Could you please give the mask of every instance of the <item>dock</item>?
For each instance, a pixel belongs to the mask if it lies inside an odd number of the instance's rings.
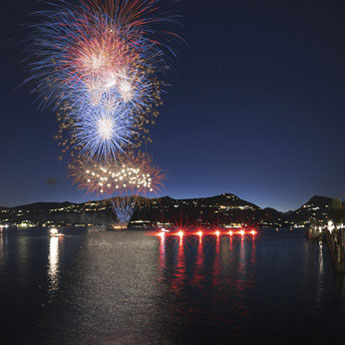
[[[344,242],[345,236],[345,229],[339,229],[335,231],[334,230],[331,234],[328,230],[325,230],[325,235],[331,255],[332,259],[336,272],[339,272],[344,273],[345,271],[345,240]]]
[[[315,241],[326,241],[327,243],[336,272],[343,273],[345,272],[345,229],[343,228],[330,231],[326,228],[319,227],[315,226],[311,226],[306,230],[306,234],[309,239]]]

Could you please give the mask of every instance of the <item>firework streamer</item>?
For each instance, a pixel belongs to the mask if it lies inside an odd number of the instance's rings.
[[[135,210],[136,204],[136,196],[116,196],[111,199],[111,202],[118,221],[118,227],[121,228],[127,228],[127,226],[130,221]]]

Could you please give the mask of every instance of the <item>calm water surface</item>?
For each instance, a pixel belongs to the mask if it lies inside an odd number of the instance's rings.
[[[164,239],[139,231],[117,232],[89,232],[77,230],[68,233],[62,238],[52,237],[44,230],[10,231],[0,233],[0,344],[63,344],[213,344],[345,344],[345,308],[344,289],[341,278],[335,276],[326,244],[314,244],[305,239],[301,231],[262,231],[255,237],[205,237],[201,240],[196,237],[168,237]]]

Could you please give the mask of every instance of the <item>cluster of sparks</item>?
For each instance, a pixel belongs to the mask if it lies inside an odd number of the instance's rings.
[[[87,190],[92,193],[97,193],[111,195],[116,191],[122,195],[131,194],[137,195],[149,193],[157,191],[162,183],[164,176],[159,169],[153,166],[151,158],[148,154],[142,152],[135,154],[131,152],[118,155],[115,160],[109,159],[101,163],[90,159],[73,161],[69,166],[70,172],[75,181],[81,189]]]
[[[128,223],[132,216],[136,203],[136,198],[140,195],[146,195],[150,193],[156,193],[162,184],[164,177],[159,168],[153,166],[152,159],[149,154],[141,152],[134,153],[133,151],[118,154],[115,159],[110,158],[101,162],[88,158],[82,160],[80,159],[73,160],[69,165],[69,171],[75,182],[81,190],[86,190],[91,193],[95,193],[109,196],[110,200],[118,220],[123,224]]]
[[[104,193],[104,189],[109,189],[113,190],[115,185],[115,189],[126,189],[128,185],[128,187],[134,186],[138,189],[143,187],[148,188],[151,193],[153,190],[151,187],[152,180],[149,174],[142,174],[139,168],[133,168],[127,167],[124,165],[118,170],[112,171],[105,168],[101,168],[101,172],[104,174],[103,176],[93,171],[87,170],[86,172],[87,178],[87,182],[91,185],[93,182],[94,177],[98,186],[101,187],[100,193]]]
[[[176,34],[165,31],[157,31],[156,28],[163,23],[174,21],[174,18],[157,16],[158,0],[80,0],[80,5],[74,6],[63,0],[58,0],[51,11],[38,13],[46,18],[36,27],[37,31],[31,47],[32,55],[36,58],[30,65],[32,75],[30,79],[36,81],[36,92],[41,100],[42,106],[52,106],[57,112],[59,130],[56,138],[62,148],[62,153],[69,151],[72,157],[70,166],[71,174],[78,185],[91,192],[128,195],[129,191],[135,194],[156,191],[161,179],[158,169],[150,166],[151,158],[138,150],[143,143],[151,142],[149,135],[149,126],[154,124],[158,114],[157,107],[162,104],[161,88],[164,84],[158,77],[159,73],[168,68],[164,52],[170,49],[156,38]]]

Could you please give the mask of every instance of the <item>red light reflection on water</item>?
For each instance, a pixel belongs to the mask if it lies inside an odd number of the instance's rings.
[[[176,261],[175,272],[174,276],[171,281],[171,288],[177,293],[181,290],[185,280],[186,268],[185,262],[184,247],[184,239],[183,234],[179,233],[178,235],[179,237],[177,255]]]
[[[240,270],[241,272],[245,270],[243,268],[244,266],[245,253],[244,242],[244,238],[245,237],[241,236],[240,243],[240,262],[241,268]]]
[[[216,287],[220,285],[220,269],[221,271],[220,262],[220,241],[219,236],[217,236],[216,241],[215,247],[215,251],[213,265],[212,284],[215,288]]]
[[[181,294],[188,284],[196,289],[198,295],[208,296],[210,289],[216,289],[218,297],[212,303],[222,303],[222,298],[236,298],[235,309],[241,317],[247,317],[245,298],[246,290],[255,288],[255,279],[254,270],[256,258],[255,247],[257,231],[251,229],[213,230],[199,229],[192,231],[179,228],[169,232],[159,232],[154,234],[159,240],[159,267],[161,274],[160,280],[164,280],[175,294]]]
[[[251,244],[252,248],[251,264],[254,265],[256,262],[256,248],[255,239],[253,236]]]
[[[203,237],[201,232],[201,236],[199,233],[199,237],[197,253],[193,277],[190,284],[196,287],[200,286],[200,285],[204,279],[203,271],[204,267],[204,262],[203,243]]]
[[[159,266],[160,270],[162,273],[163,274],[166,267],[166,242],[165,233],[163,232],[161,233],[159,233],[158,236],[160,237],[159,252]],[[162,276],[161,280],[163,278]]]
[[[233,238],[234,237],[230,236],[230,240],[229,249],[231,252],[233,249]]]

